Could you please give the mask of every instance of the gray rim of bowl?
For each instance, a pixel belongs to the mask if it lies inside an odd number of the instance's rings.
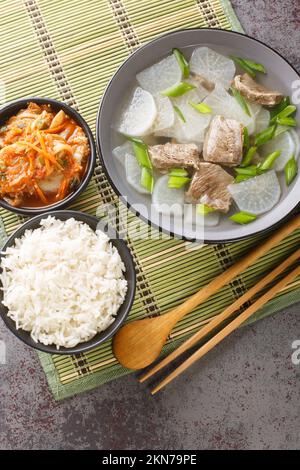
[[[102,96],[99,107],[96,120],[96,143],[101,163],[107,178],[117,195],[118,195],[129,210],[149,225],[155,227],[158,231],[169,235],[175,238],[179,237],[171,231],[169,231],[157,225],[134,209],[130,203],[123,196],[117,188],[106,167],[105,161],[102,154],[101,147],[101,136],[99,131],[100,127],[99,123],[102,118],[103,99],[122,67],[138,53],[153,43],[157,42],[162,38],[181,32],[190,31],[222,31],[223,33],[238,36],[244,36],[264,46],[279,56],[293,69],[300,79],[300,75],[296,69],[284,56],[267,44],[249,35],[235,31],[225,30],[218,28],[194,28],[184,29],[184,28],[164,34],[140,47],[129,56],[118,68],[110,80]],[[246,235],[233,238],[223,239],[219,241],[205,239],[202,241],[206,244],[215,244],[227,242],[227,243],[236,242],[250,238],[260,234],[266,234],[273,231],[278,227],[279,227],[293,215],[300,208],[300,200],[296,205],[281,219],[263,230],[259,230],[249,235]],[[192,239],[181,235],[180,239],[187,241],[196,242],[195,238]]]

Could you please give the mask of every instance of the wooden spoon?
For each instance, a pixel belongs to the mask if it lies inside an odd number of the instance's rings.
[[[296,229],[300,227],[300,215],[293,218],[285,225],[272,235],[264,242],[227,270],[221,274],[180,305],[163,315],[151,318],[147,318],[129,323],[120,329],[114,337],[113,342],[113,350],[116,357],[123,366],[135,370],[143,368],[151,364],[159,355],[169,335],[176,323],[200,304],[206,300],[243,271],[250,265],[266,253]]]

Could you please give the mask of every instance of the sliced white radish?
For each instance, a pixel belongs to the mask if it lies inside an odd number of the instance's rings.
[[[42,190],[43,192],[48,193],[53,193],[58,191],[60,187],[61,183],[63,179],[63,175],[59,174],[60,175],[55,175],[39,181],[39,186]]]
[[[255,119],[253,115],[249,116],[246,114],[237,101],[235,97],[231,96],[223,87],[217,84],[213,92],[208,95],[203,102],[204,103],[211,107],[212,111],[214,115],[221,115],[229,119],[234,119],[242,124],[248,128],[249,135],[254,132],[254,123]]]
[[[184,220],[184,224],[195,225],[197,229],[197,226],[201,227],[205,226],[209,227],[213,227],[218,225],[220,220],[220,213],[217,211],[211,212],[205,215],[202,215],[196,212],[196,205],[192,204],[186,204],[185,207]]]
[[[230,58],[226,57],[207,47],[199,47],[194,50],[190,62],[190,70],[195,73],[200,75],[211,82],[222,85],[224,88],[228,89],[235,74],[235,64]]]
[[[250,112],[253,117],[257,117],[258,113],[261,111],[262,107],[260,104],[247,102],[248,107]]]
[[[275,134],[276,137],[285,132],[291,129],[290,128],[289,126],[277,125],[276,129]]]
[[[255,133],[256,121],[258,115],[262,108],[262,106],[258,104],[254,103],[250,103],[246,101],[250,114],[250,116],[249,116],[245,113],[241,107],[239,108],[242,110],[243,114],[242,121],[241,121],[245,126],[248,119],[249,123],[247,125],[248,133],[251,135]],[[244,122],[243,119],[247,119]],[[246,114],[246,116],[243,115]]]
[[[144,194],[149,194],[147,190],[141,186],[140,182],[141,180],[141,174],[142,170],[135,156],[131,154],[126,154],[125,158],[125,162],[126,176],[128,183],[138,192]]]
[[[181,143],[185,143],[184,138],[184,136],[182,130],[181,120],[175,111],[174,118],[174,122],[172,126],[168,128],[160,130],[153,134],[157,137],[165,137],[167,138],[176,140],[176,141]]]
[[[170,99],[160,95],[155,96],[155,101],[157,109],[157,116],[153,126],[152,132],[156,132],[171,127],[174,123],[175,118],[174,113],[174,109]]]
[[[274,138],[262,146],[260,150],[260,155],[264,157],[275,151],[280,150],[281,152],[280,156],[276,159],[273,166],[274,170],[279,171],[284,170],[285,165],[290,159],[295,152],[296,148],[295,142],[290,131],[287,131]]]
[[[126,154],[132,154],[133,156],[133,151],[132,144],[130,141],[126,141],[121,145],[119,146],[114,148],[112,151],[114,157],[123,165],[125,165],[125,160]]]
[[[168,186],[169,175],[166,175],[159,178],[155,183],[152,195],[152,202],[156,211],[166,215],[180,215],[183,213],[184,199],[185,188],[176,189],[170,188]]]
[[[257,114],[255,116],[255,129],[254,131],[256,134],[261,132],[265,130],[269,125],[270,119],[270,112],[266,109],[262,107],[261,108]]]
[[[155,120],[157,113],[156,105],[153,96],[148,92],[139,87],[137,87],[134,91],[129,103],[122,113],[120,119],[118,127],[119,132],[133,136],[143,136],[150,130]]]
[[[181,81],[182,73],[176,58],[173,54],[172,54],[159,62],[142,71],[136,75],[136,78],[141,87],[146,90],[155,95]]]
[[[229,185],[228,189],[240,210],[256,215],[262,214],[273,208],[279,200],[281,193],[280,185],[274,169],[261,175],[249,179],[242,182]]]
[[[185,80],[186,82],[191,84],[196,87],[195,89],[190,92],[191,93],[192,91],[197,93],[197,101],[198,103],[203,101],[209,94],[209,91],[201,85],[201,84],[198,80],[191,78]]]

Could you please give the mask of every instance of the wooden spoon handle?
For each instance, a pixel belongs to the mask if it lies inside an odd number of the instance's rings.
[[[247,309],[232,321],[206,343],[202,346],[163,380],[151,391],[152,395],[156,393],[169,383],[204,355],[236,329],[256,312],[286,286],[298,276],[300,275],[300,266],[298,266],[268,291]]]
[[[300,248],[290,256],[252,287],[247,292],[226,308],[223,312],[219,314],[211,320],[203,327],[179,346],[178,348],[173,351],[139,378],[139,382],[143,382],[152,376],[181,355],[182,353],[186,351],[210,333],[211,333],[218,327],[243,305],[252,298],[290,266],[298,260],[300,259]]]
[[[295,230],[300,227],[300,215],[297,215],[273,234],[265,241],[224,272],[218,276],[185,301],[185,302],[171,310],[165,315],[166,321],[170,321],[171,316],[174,320],[174,325],[183,317],[194,309],[200,304],[206,300],[212,295],[246,269],[250,265],[265,254],[282,240]]]

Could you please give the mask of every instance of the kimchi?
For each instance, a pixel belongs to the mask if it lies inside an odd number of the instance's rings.
[[[86,165],[90,150],[87,138],[82,128],[69,116],[63,110],[55,111],[48,105],[39,105],[30,101],[26,109],[22,109],[8,120],[0,129],[0,197],[13,206],[24,207],[36,207],[49,205],[58,202],[76,190],[84,174]]]

